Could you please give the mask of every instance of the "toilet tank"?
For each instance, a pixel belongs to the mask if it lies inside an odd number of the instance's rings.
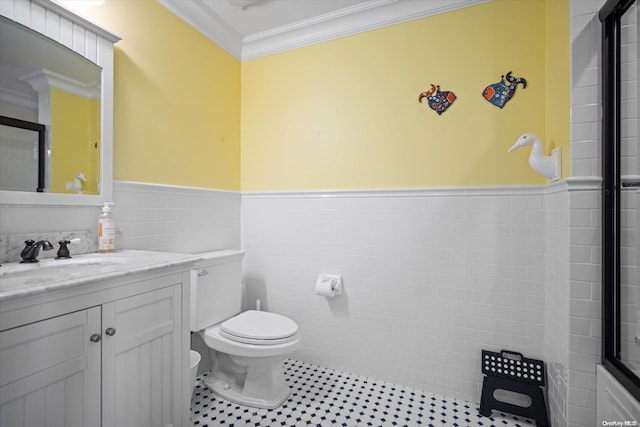
[[[204,258],[197,263],[190,276],[191,282],[191,312],[190,325],[191,331],[199,331],[231,317],[241,312],[242,306],[242,262],[245,252],[237,250],[223,250],[197,254]]]

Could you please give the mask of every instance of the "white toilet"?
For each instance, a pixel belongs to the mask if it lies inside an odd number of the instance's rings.
[[[283,361],[294,351],[300,347],[301,340],[297,325],[293,320],[278,314],[253,310],[241,312],[242,298],[242,262],[245,252],[234,250],[224,250],[201,254],[204,258],[191,273],[191,330],[200,334],[208,347],[212,362],[211,374],[204,379],[204,383],[217,395],[227,400],[246,406],[271,409],[278,407],[288,398],[290,391],[284,380]]]

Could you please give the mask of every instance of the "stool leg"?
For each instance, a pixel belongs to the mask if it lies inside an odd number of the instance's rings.
[[[490,417],[492,412],[493,406],[493,395],[494,389],[490,383],[489,377],[485,376],[483,382],[479,412],[483,416]]]
[[[535,413],[537,414],[535,418],[536,424],[537,427],[550,427],[548,416],[547,407],[544,395],[542,388],[538,387],[538,399],[534,403],[536,404],[531,406],[535,408]]]

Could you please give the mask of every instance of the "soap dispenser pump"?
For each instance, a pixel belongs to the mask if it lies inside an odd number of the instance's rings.
[[[105,202],[98,220],[98,253],[106,253],[113,252],[115,248],[115,223],[111,211],[112,202]]]

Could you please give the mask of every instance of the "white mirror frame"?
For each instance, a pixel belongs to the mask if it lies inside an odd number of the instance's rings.
[[[113,46],[121,37],[82,17],[62,6],[49,0],[0,0],[0,15],[27,27],[78,53],[102,68],[101,97],[101,158],[100,195],[87,195],[9,191],[0,190],[0,205],[65,205],[88,206],[101,205],[106,201],[112,201],[113,195],[113,69],[114,65]]]

